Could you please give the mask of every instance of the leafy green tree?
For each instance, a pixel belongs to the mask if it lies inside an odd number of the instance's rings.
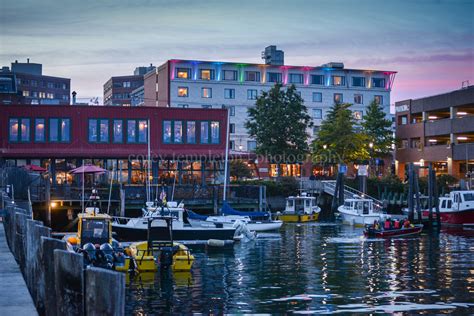
[[[345,103],[335,103],[332,107],[323,121],[317,138],[312,142],[313,158],[314,163],[322,159],[330,162],[339,163],[347,163],[368,158],[368,153],[365,145],[366,139],[365,135],[356,130],[357,123],[350,108],[351,104]]]
[[[234,178],[236,180],[238,180],[242,178],[248,178],[252,177],[252,171],[250,167],[244,162],[241,160],[232,160],[230,163],[230,176]]]
[[[281,84],[277,84],[267,92],[263,92],[261,96],[256,100],[256,107],[248,109],[248,119],[245,124],[250,136],[256,139],[257,144],[256,151],[258,154],[265,155],[270,162],[277,163],[295,162],[298,160],[303,160],[305,156],[309,151],[307,128],[312,126],[312,122],[307,109],[301,96],[298,94],[294,85],[289,86],[287,89],[283,89]]]
[[[367,137],[368,144],[372,143],[373,147],[369,150],[372,156],[377,157],[385,157],[390,155],[392,151],[392,145],[394,142],[393,132],[391,127],[393,123],[387,118],[382,106],[373,100],[367,108],[366,113],[363,118],[364,120],[361,125],[364,133]]]

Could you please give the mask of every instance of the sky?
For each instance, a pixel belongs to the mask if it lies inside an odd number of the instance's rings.
[[[0,66],[8,66],[15,60],[43,63],[43,74],[71,78],[71,89],[77,91],[79,98],[102,97],[104,83],[112,76],[132,74],[135,67],[150,64],[159,65],[169,59],[192,59],[262,63],[260,53],[267,45],[276,45],[285,52],[285,64],[292,65],[318,66],[331,61],[342,61],[347,68],[389,70],[398,71],[392,91],[391,102],[437,94],[461,88],[462,82],[468,80],[474,85],[474,0],[399,0],[395,1],[343,0],[294,0],[282,1],[240,0],[236,1],[144,0],[123,1],[117,0],[65,0],[61,1],[43,0],[0,0]]]

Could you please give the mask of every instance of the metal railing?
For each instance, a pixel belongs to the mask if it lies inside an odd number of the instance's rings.
[[[381,210],[383,207],[383,202],[373,197],[362,192],[347,185],[344,185],[344,197],[345,199],[356,198],[361,198],[373,200],[372,201],[375,209]],[[334,180],[325,180],[320,182],[324,183],[323,184],[323,191],[328,194],[334,196],[335,191],[336,187],[336,181]]]

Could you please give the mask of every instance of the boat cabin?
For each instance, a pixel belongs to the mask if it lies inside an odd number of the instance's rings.
[[[367,215],[373,213],[373,201],[369,199],[346,199],[344,202],[344,208],[358,214],[363,215]]]
[[[109,215],[105,214],[89,213],[87,212],[83,214],[78,214],[78,232],[77,236],[79,240],[80,247],[88,243],[96,244],[111,243],[112,241],[112,220]]]
[[[441,204],[443,199],[449,200],[450,203],[452,200],[452,209],[455,210],[462,210],[473,209],[474,207],[474,190],[469,190],[471,191],[452,191],[449,196],[449,198],[440,198],[440,208],[442,208]],[[451,209],[451,207],[447,207],[445,208]]]
[[[286,204],[285,213],[299,213],[310,214],[317,213],[318,209],[316,197],[308,196],[305,192],[300,196],[291,196],[286,199]]]

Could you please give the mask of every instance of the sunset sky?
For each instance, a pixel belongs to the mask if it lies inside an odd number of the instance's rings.
[[[110,76],[131,74],[136,66],[153,64],[158,65],[171,58],[249,62],[261,63],[260,53],[265,46],[273,44],[285,51],[285,64],[315,66],[332,61],[342,61],[347,68],[377,69],[398,71],[392,94],[391,102],[441,93],[460,88],[462,81],[468,80],[474,85],[474,1],[439,0],[407,1],[351,1],[347,0],[235,1],[193,1],[181,0],[159,1],[99,1],[1,0],[0,5],[0,65],[8,66],[15,60],[43,63],[43,74],[72,78],[72,88],[81,98],[102,97],[104,84]]]

